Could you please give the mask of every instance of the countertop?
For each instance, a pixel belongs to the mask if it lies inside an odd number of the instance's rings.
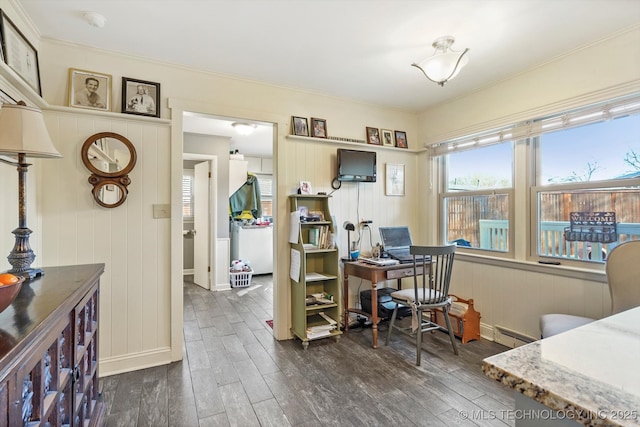
[[[530,398],[571,418],[582,424],[592,426],[636,426],[640,425],[640,306],[594,322],[558,335],[551,337],[489,357],[483,361],[483,370],[487,376],[497,380]]]

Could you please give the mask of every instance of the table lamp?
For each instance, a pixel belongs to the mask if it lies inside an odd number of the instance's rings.
[[[8,273],[24,277],[27,281],[43,274],[43,270],[30,267],[36,257],[29,245],[29,236],[32,232],[27,226],[26,203],[26,183],[27,169],[30,164],[26,162],[26,157],[57,158],[63,157],[55,148],[46,128],[41,111],[36,108],[29,107],[21,100],[17,105],[9,104],[3,104],[0,110],[0,155],[17,158],[17,162],[0,158],[0,161],[17,167],[18,175],[18,206],[19,226],[12,232],[15,236],[15,245],[7,258],[12,266]]]

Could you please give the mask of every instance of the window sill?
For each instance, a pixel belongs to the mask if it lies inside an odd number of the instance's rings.
[[[606,274],[604,270],[604,264],[596,266],[592,269],[580,268],[564,265],[554,265],[540,264],[536,262],[520,260],[500,258],[490,256],[474,254],[462,252],[456,252],[456,259],[467,262],[482,264],[533,272],[573,278],[603,283],[607,283]]]

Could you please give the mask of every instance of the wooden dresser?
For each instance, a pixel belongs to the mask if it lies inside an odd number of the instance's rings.
[[[99,279],[104,270],[104,264],[83,265],[44,268],[44,275],[24,284],[19,295],[10,306],[0,314],[0,426],[61,426],[100,425],[105,409],[99,394],[98,373],[98,337]]]

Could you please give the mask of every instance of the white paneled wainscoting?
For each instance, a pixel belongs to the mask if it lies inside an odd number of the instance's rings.
[[[40,162],[37,169],[38,224],[36,228],[41,234],[38,257],[41,266],[57,266],[77,264],[104,263],[105,269],[100,285],[100,353],[101,376],[169,363],[171,342],[170,259],[170,218],[153,218],[153,204],[170,204],[170,128],[167,120],[145,119],[116,113],[97,113],[87,110],[58,107],[43,111],[49,132],[63,158]],[[83,143],[92,134],[109,131],[123,135],[131,141],[137,151],[137,163],[129,175],[131,179],[126,200],[121,206],[111,209],[103,208],[93,200],[88,180],[90,173],[81,161],[80,152]]]

